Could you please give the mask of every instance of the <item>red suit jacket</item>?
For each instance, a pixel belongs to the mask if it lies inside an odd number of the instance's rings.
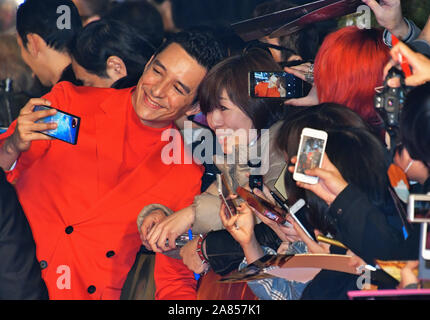
[[[131,267],[141,244],[136,223],[137,216],[143,207],[152,203],[163,204],[176,211],[191,204],[195,195],[200,192],[202,169],[196,165],[175,164],[167,165],[161,161],[161,150],[170,142],[161,142],[161,129],[144,128],[153,139],[143,160],[128,174],[120,177],[120,171],[123,160],[124,138],[126,123],[126,111],[131,105],[131,89],[120,90],[76,87],[66,82],[58,83],[44,98],[52,102],[53,107],[80,117],[81,123],[77,145],[72,145],[58,140],[46,141],[34,141],[28,151],[21,154],[14,169],[8,173],[8,180],[14,183],[23,208],[30,223],[37,247],[37,256],[42,268],[42,275],[47,285],[51,299],[118,299],[127,274]],[[0,137],[0,142],[14,132],[15,123]],[[154,139],[154,129],[159,131],[160,139]],[[183,151],[183,143],[181,139],[178,147]]]

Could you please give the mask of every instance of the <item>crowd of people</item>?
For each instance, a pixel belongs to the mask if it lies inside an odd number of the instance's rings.
[[[175,20],[174,1],[120,1],[25,0],[16,11],[16,43],[11,35],[0,35],[0,62],[0,162],[0,295],[0,299],[145,299],[168,300],[231,299],[295,300],[302,299],[347,299],[349,291],[361,290],[362,266],[375,266],[378,261],[409,261],[396,288],[420,288],[416,267],[420,256],[420,224],[409,221],[406,212],[409,193],[430,193],[430,15],[422,30],[410,19],[403,16],[401,0],[363,0],[376,17],[378,28],[339,27],[332,24],[312,25],[280,38],[265,37],[248,43],[224,25],[182,27]],[[214,280],[247,268],[267,255],[306,254],[348,255],[356,274],[324,269],[306,281],[274,277],[241,283],[248,295],[223,293],[222,284]],[[319,179],[315,185],[293,179],[303,128],[325,131],[328,136],[321,166],[303,172]],[[307,83],[302,97],[283,99],[274,77],[256,87],[256,97],[249,94],[249,73],[256,71],[285,71]],[[70,144],[45,134],[59,124],[40,121],[61,111],[80,119],[77,144]],[[276,222],[237,195],[238,186],[244,188],[281,211],[287,223]],[[257,2],[248,15],[257,16],[300,5],[307,1],[272,0]],[[300,199],[305,200],[305,216],[315,238],[308,236],[288,211]],[[387,96],[385,103],[402,105],[397,113],[386,107],[391,123],[375,105],[375,95],[392,90],[401,94]],[[221,174],[237,215],[227,215],[216,176]],[[59,6],[69,7],[69,28],[58,28]],[[314,240],[319,234],[340,242],[343,247]],[[276,92],[270,100],[258,96],[274,88]],[[279,181],[286,187],[284,196],[274,187]],[[405,61],[412,71],[405,76]],[[52,107],[36,111],[36,105]],[[397,77],[387,79],[396,70]]]

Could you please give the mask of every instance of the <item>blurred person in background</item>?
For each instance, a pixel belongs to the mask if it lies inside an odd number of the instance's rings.
[[[21,50],[21,55],[23,59],[44,86],[50,87],[61,81],[68,81],[77,84],[71,65],[71,59],[68,48],[76,33],[80,31],[82,26],[78,11],[71,0],[26,0],[18,9],[16,18],[17,22],[16,27],[18,35],[17,40]],[[63,5],[70,7],[70,28],[58,28],[58,20],[60,16],[57,12],[57,8]]]
[[[275,38],[271,38],[267,36],[260,40],[260,41],[275,45],[280,47],[280,50],[273,48],[269,48],[276,62],[286,62],[294,60],[301,60],[308,61],[314,59],[318,49],[320,36],[317,29],[314,25],[310,25],[303,28],[303,29],[288,35]],[[256,7],[252,15],[256,17],[283,10],[298,6],[297,1],[283,0],[275,0],[273,1],[267,1],[260,4]]]
[[[72,64],[73,70],[77,79],[83,82],[84,86],[89,86],[105,88],[111,87],[116,88],[124,88],[131,87],[136,85],[147,63],[154,53],[155,48],[143,35],[136,33],[134,29],[120,21],[107,19],[104,18],[87,24],[76,37],[71,46],[70,51],[72,58]]]
[[[155,7],[155,6],[145,0],[130,0],[121,2],[117,1],[112,2],[108,9],[102,17],[108,19],[117,20],[127,24],[131,27],[135,29],[137,34],[144,36],[156,47],[160,46],[164,38],[164,27],[162,18],[160,12]]]
[[[36,83],[35,79],[32,75],[31,69],[25,64],[20,55],[20,50],[15,35],[3,34],[0,37],[0,122],[0,127],[8,127],[13,120],[18,116],[20,110],[27,102],[31,98],[36,96],[40,93],[36,89]]]

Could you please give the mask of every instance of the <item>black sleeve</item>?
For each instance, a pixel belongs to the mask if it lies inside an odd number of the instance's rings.
[[[224,230],[219,230],[210,232],[209,232],[205,240],[206,254],[211,268],[217,273],[221,275],[226,275],[232,271],[237,270],[239,265],[244,258],[244,253],[239,243],[232,237],[228,231]],[[259,223],[253,228],[258,242],[263,246],[269,247],[275,250],[279,247],[281,241],[274,231],[264,223]]]
[[[406,241],[402,232],[399,227],[395,227],[389,223],[389,219],[386,214],[371,203],[365,194],[361,192],[358,188],[352,185],[348,185],[337,197],[330,207],[329,214],[335,223],[336,227],[336,239],[343,243],[357,255],[363,259],[368,263],[373,263],[374,259],[389,260],[416,260],[418,256],[419,245],[418,244],[419,238],[417,230],[413,227]],[[390,218],[394,219],[395,215]]]
[[[14,300],[35,299],[48,299],[48,293],[44,282],[41,277],[41,271],[40,266],[36,258],[36,251],[35,244],[30,227],[20,204],[13,186],[8,183],[5,177],[3,170],[0,170],[0,270],[0,299]]]

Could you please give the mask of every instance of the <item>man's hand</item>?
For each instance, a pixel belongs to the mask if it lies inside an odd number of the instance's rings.
[[[27,151],[30,147],[33,140],[52,140],[53,138],[38,132],[57,128],[57,124],[53,123],[36,123],[37,120],[53,115],[57,112],[55,109],[46,110],[33,112],[34,106],[39,105],[51,105],[50,101],[44,99],[36,98],[28,101],[28,103],[22,108],[18,117],[15,129],[12,135],[7,138],[0,151],[0,166],[5,170],[9,170],[12,165],[18,158],[21,152]]]
[[[151,230],[156,225],[166,218],[166,216],[162,210],[157,209],[153,211],[145,217],[140,228],[141,232],[140,234],[143,245],[149,250],[151,250],[155,252],[161,252],[163,251],[159,248],[158,248],[155,242],[151,242],[151,244],[148,240],[148,235]]]
[[[381,0],[379,3],[375,0],[361,0],[372,9],[379,24],[400,39],[404,39],[408,35],[409,29],[408,25],[403,18],[401,4],[400,0]]]
[[[38,111],[33,112],[34,106],[39,105],[45,105],[50,106],[51,103],[47,100],[43,99],[31,99],[21,110],[17,120],[17,125],[15,130],[11,137],[11,144],[10,146],[14,148],[16,152],[20,153],[26,151],[30,148],[32,140],[52,140],[52,138],[38,132],[57,128],[57,123],[36,123],[37,120],[56,114],[56,110],[54,109]]]
[[[174,213],[169,216],[165,218],[151,229],[147,236],[147,241],[151,246],[164,251],[175,249],[176,247],[175,241],[180,235],[185,233],[189,230],[193,223],[195,217],[193,208],[191,206],[184,209]],[[168,246],[165,246],[167,239],[168,241]]]

